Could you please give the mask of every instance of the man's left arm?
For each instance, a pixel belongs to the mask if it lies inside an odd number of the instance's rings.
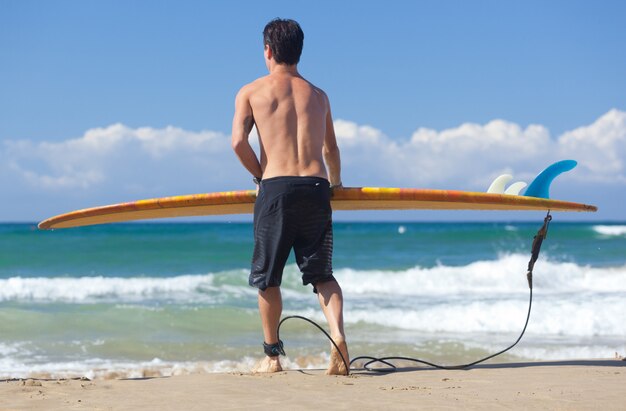
[[[235,111],[232,128],[232,147],[240,161],[249,172],[255,177],[262,178],[262,171],[260,163],[256,155],[249,142],[249,135],[254,125],[254,119],[252,109],[249,102],[248,95],[246,91],[246,86],[240,90],[235,101]]]
[[[328,109],[326,117],[326,129],[323,150],[323,156],[328,168],[329,181],[332,187],[342,187],[341,172],[341,164],[339,146],[338,148],[330,106],[327,97],[327,105]]]

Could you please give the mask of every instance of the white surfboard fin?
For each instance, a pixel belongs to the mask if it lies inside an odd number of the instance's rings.
[[[521,190],[522,190],[527,186],[527,182],[520,181],[512,184],[505,190],[504,194],[509,195],[520,195]]]
[[[507,183],[513,179],[513,176],[509,174],[504,174],[499,176],[492,182],[487,191],[487,193],[496,194],[505,194],[505,187]]]

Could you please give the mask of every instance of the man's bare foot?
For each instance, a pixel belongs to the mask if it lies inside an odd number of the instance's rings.
[[[265,356],[252,370],[253,373],[272,373],[282,371],[282,368],[280,364],[279,358],[278,356],[274,357]]]
[[[348,375],[348,370],[342,359],[342,357],[337,350],[333,344],[331,344],[331,350],[330,361],[329,366],[326,372],[326,375]],[[347,346],[346,342],[343,340],[334,340],[339,348],[342,355],[349,367],[349,358]]]

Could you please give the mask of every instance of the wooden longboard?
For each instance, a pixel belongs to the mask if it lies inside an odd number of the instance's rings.
[[[461,191],[408,188],[351,187],[334,190],[332,201],[332,210],[412,210],[416,209],[467,210],[526,210],[596,212],[598,207],[590,205],[550,199],[513,195]],[[252,214],[256,195],[255,190],[243,190],[150,199],[78,210],[46,219],[39,224],[39,229],[51,229],[140,220],[192,216],[239,214]]]

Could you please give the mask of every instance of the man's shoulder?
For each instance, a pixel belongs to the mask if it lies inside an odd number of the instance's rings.
[[[259,89],[264,86],[267,81],[267,76],[263,76],[241,87],[237,95],[239,97],[248,97],[252,94]]]
[[[258,78],[242,87],[242,91],[244,89],[248,91],[253,91],[261,87],[262,87],[270,81],[269,76],[264,76],[259,78]]]
[[[325,104],[329,104],[329,99],[327,95],[324,90],[320,88],[309,82],[310,85],[313,91],[322,98],[325,103]]]
[[[328,99],[328,97],[325,91],[322,89],[312,84],[313,89],[322,96],[326,99]]]

